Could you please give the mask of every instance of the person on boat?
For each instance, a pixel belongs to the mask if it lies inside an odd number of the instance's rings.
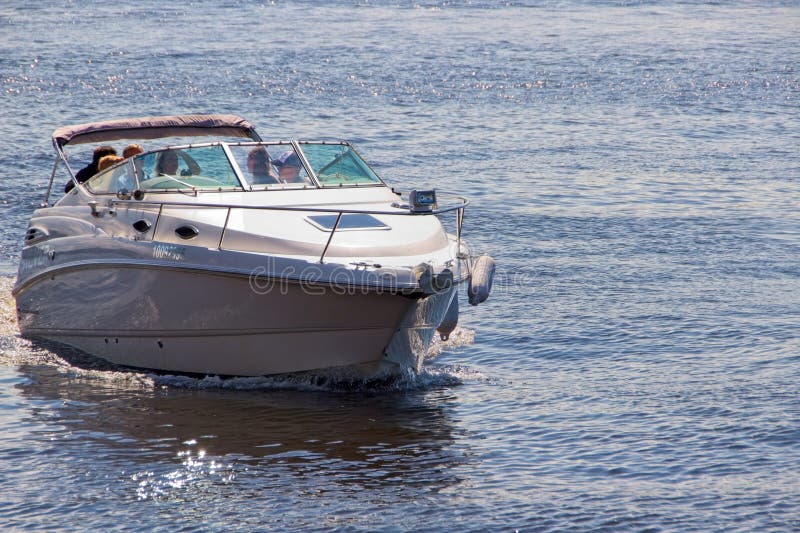
[[[270,184],[279,183],[278,177],[274,175],[271,166],[272,163],[265,147],[259,146],[249,151],[247,158],[247,167],[252,176],[251,181],[252,184]]]
[[[126,159],[133,156],[143,153],[143,149],[141,145],[137,144],[129,144],[124,148],[122,153],[122,157]]]
[[[179,167],[179,162],[178,157],[180,156],[186,164],[188,168],[180,174],[183,175],[196,175],[200,173],[200,168],[196,161],[182,151],[170,150],[166,150],[160,154],[156,168],[156,175],[177,175]]]
[[[114,171],[115,186],[111,192],[134,188],[135,183],[129,168],[127,172],[122,172]],[[98,173],[110,167],[126,160],[126,158],[112,155],[102,157],[98,164]],[[107,178],[103,178],[104,181]]]
[[[113,155],[108,155],[101,158],[98,163],[97,168],[98,173],[115,164],[124,160],[126,158]]]
[[[92,162],[74,175],[77,182],[82,183],[86,181],[98,172],[98,162],[105,156],[112,155],[116,156],[116,149],[111,146],[103,145],[94,149]],[[71,179],[65,186],[64,191],[66,193],[70,192],[74,187],[74,183]]]
[[[295,152],[290,150],[282,154],[280,157],[273,161],[273,164],[278,168],[279,174],[278,178],[280,183],[301,183],[305,181],[300,175],[301,164],[299,158]]]

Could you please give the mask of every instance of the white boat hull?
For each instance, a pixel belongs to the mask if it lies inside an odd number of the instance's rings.
[[[387,368],[418,371],[459,284],[469,282],[469,250],[460,236],[467,199],[430,190],[402,194],[386,185],[349,143],[321,141],[262,142],[251,123],[232,115],[180,115],[111,120],[61,127],[52,134],[57,156],[44,205],[33,213],[25,236],[14,294],[22,335],[68,345],[94,356],[125,366],[181,373],[254,376],[340,367],[358,367],[364,373],[384,373]],[[98,159],[76,175],[64,150],[67,145],[100,144],[163,139],[164,146],[105,165]],[[72,188],[52,206],[49,201],[56,173],[63,161]],[[186,137],[206,137],[208,141],[182,145]],[[441,217],[447,218],[455,231],[449,234]],[[78,174],[94,175],[79,183]]]
[[[277,284],[267,291],[255,291],[250,277],[241,274],[137,265],[89,266],[58,270],[30,281],[16,293],[20,328],[24,336],[63,343],[110,362],[133,367],[185,373],[252,376],[359,365],[366,372],[384,372],[389,366],[419,368],[435,329],[448,306],[455,289],[421,299],[395,293],[355,288],[345,291],[338,288],[287,283]]]

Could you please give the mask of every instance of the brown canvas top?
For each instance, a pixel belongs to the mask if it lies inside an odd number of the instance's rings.
[[[122,119],[67,126],[56,129],[53,133],[53,140],[61,147],[70,144],[76,144],[113,141],[123,139],[153,139],[176,136],[220,136],[243,137],[255,140],[260,140],[252,124],[240,117],[233,115],[178,115]]]

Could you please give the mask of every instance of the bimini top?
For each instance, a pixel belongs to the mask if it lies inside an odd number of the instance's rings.
[[[53,141],[59,148],[71,144],[115,141],[122,139],[153,139],[177,136],[219,136],[242,137],[257,141],[261,140],[251,123],[240,117],[233,115],[212,114],[214,115],[179,115],[121,119],[60,127],[53,132]]]

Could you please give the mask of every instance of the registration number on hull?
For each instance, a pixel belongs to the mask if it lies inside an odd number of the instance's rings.
[[[163,243],[154,245],[153,250],[153,259],[165,259],[175,261],[183,261],[185,257],[186,247],[172,244],[165,244]]]

